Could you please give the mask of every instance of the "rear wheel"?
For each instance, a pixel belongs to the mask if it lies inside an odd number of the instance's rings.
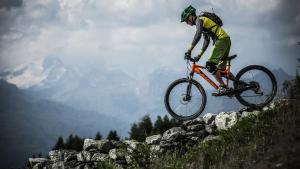
[[[236,92],[236,97],[239,102],[245,106],[250,107],[257,108],[261,108],[265,106],[271,102],[274,98],[276,94],[277,90],[277,83],[275,78],[271,71],[264,67],[259,65],[251,65],[244,68],[238,73],[236,77],[236,81],[234,83],[234,89],[240,92]]]
[[[190,80],[187,78],[183,78],[177,80],[170,84],[168,88],[167,89],[164,99],[165,105],[167,110],[170,114],[172,116],[176,119],[179,120],[190,120],[198,117],[203,111],[205,107],[206,103],[206,96],[205,92],[203,88],[198,82],[194,80]]]

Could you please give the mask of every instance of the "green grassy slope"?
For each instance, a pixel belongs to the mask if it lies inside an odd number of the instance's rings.
[[[220,132],[221,139],[199,144],[189,148],[188,153],[182,156],[178,153],[167,155],[157,161],[153,164],[153,168],[168,168],[172,169],[179,168],[191,168],[196,169],[201,168],[205,169],[222,168],[222,169],[247,168],[300,168],[298,159],[300,159],[300,146],[299,142],[300,138],[299,127],[299,108],[300,102],[295,100],[287,104],[283,104],[272,110],[266,111],[257,116],[246,117],[229,130]]]

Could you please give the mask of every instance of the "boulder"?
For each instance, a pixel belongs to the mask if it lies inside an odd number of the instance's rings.
[[[179,127],[174,127],[164,132],[161,140],[170,141],[175,141],[181,138],[184,138],[186,134],[186,131]]]
[[[54,162],[51,167],[51,169],[61,169],[68,168],[64,165],[66,164],[62,161],[56,161],[58,162]]]
[[[29,162],[30,166],[36,166],[34,165],[38,164],[40,165],[45,163],[50,161],[48,160],[50,159],[42,158],[29,158]]]
[[[111,149],[109,152],[109,157],[114,160],[115,160],[116,163],[121,164],[127,164],[126,158],[125,156],[127,155],[125,151],[121,149]]]
[[[162,135],[158,134],[160,135],[154,135],[147,137],[146,138],[145,142],[149,145],[159,144],[160,140],[161,142]]]
[[[93,154],[93,155],[91,159],[91,161],[102,162],[106,161],[107,159],[108,161],[109,155],[100,153],[97,153]]]
[[[55,162],[62,161],[69,161],[73,159],[75,158],[73,157],[77,158],[76,157],[77,152],[74,150],[53,150],[49,152],[49,156],[51,161]]]
[[[131,153],[135,150],[140,146],[144,143],[142,143],[134,140],[124,140],[123,143],[127,146],[127,150],[130,154]]]
[[[262,112],[256,110],[254,111],[246,111],[242,112],[241,118],[244,118],[252,115],[256,116],[260,113]]]
[[[109,153],[110,150],[116,147],[113,143],[112,141],[108,140],[97,140],[89,139],[85,139],[84,142],[83,149],[87,151],[91,150],[92,149],[96,149],[101,153],[105,153],[105,154]]]
[[[161,149],[162,148],[158,145],[151,145],[150,147],[150,151],[153,152],[159,152]]]
[[[31,168],[34,169],[39,169],[47,167],[46,166],[45,167],[43,163],[37,163]]]
[[[142,144],[141,143],[135,140],[124,140],[123,143],[126,143],[124,144],[133,149],[135,149],[139,146],[138,145]]]
[[[234,125],[238,122],[240,115],[239,113],[232,111],[230,112],[222,112],[217,115],[215,119],[215,124],[218,130],[226,130]]]
[[[214,120],[215,120],[216,114],[210,113],[206,113],[203,117],[203,119],[206,125],[211,125]]]
[[[64,161],[64,162],[77,161],[77,152],[75,151],[69,151],[69,152],[65,154]]]
[[[189,137],[189,139],[195,142],[199,141],[201,139],[198,137]]]
[[[269,107],[271,108],[269,109],[274,109],[276,106],[274,102],[272,102]]]
[[[77,155],[77,161],[86,162],[91,161],[91,153],[88,151],[82,150],[84,151],[79,152]]]
[[[216,127],[215,125],[205,125],[205,131],[210,134],[212,134],[216,133],[217,128]],[[214,124],[214,120],[212,123]]]
[[[206,137],[203,141],[203,143],[204,143],[215,140],[219,140],[222,138],[220,136],[210,135]]]
[[[195,125],[191,125],[187,126],[187,131],[199,131],[205,128],[205,125],[203,124],[193,124]]]
[[[204,130],[200,130],[202,131],[194,131],[188,132],[187,131],[186,136],[191,137],[196,137],[200,139],[202,139],[206,137],[207,135],[206,131]]]
[[[182,124],[182,127],[185,128],[188,126],[198,124],[205,124],[205,122],[203,118],[202,117],[198,117],[198,118],[191,120],[184,121]]]
[[[130,155],[125,155],[125,159],[127,163],[127,164],[131,164],[133,161],[132,156]]]
[[[161,147],[159,148],[166,149],[173,149],[181,145],[181,143],[180,142],[170,141],[161,141],[159,146]]]

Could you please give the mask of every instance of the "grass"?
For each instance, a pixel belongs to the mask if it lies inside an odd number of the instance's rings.
[[[258,169],[271,168],[286,169],[300,168],[300,165],[298,161],[300,158],[300,146],[299,142],[300,138],[299,129],[300,116],[299,111],[300,103],[298,99],[287,104],[281,104],[274,109],[262,112],[258,116],[252,115],[244,118],[231,128],[217,133],[221,139],[211,141],[204,143],[200,141],[199,143],[191,147],[187,147],[188,151],[184,154],[180,151],[170,152],[163,154],[154,160],[149,158],[149,147],[142,147],[142,149],[133,154],[133,165],[127,167],[127,168],[164,169],[243,169],[260,168]],[[118,168],[111,162],[106,163],[98,168]]]
[[[221,139],[205,143],[200,142],[196,145],[188,148],[188,154],[182,155],[178,152],[166,155],[160,158],[154,163],[152,164],[151,168],[162,169],[212,169],[217,169],[262,168],[273,168],[273,166],[287,167],[299,166],[298,162],[295,160],[296,164],[291,164],[290,155],[291,157],[290,148],[291,145],[299,146],[299,142],[296,123],[297,119],[299,119],[299,101],[295,101],[288,105],[281,105],[272,110],[265,111],[257,116],[252,115],[243,119],[227,131],[222,131],[217,134],[221,136]],[[296,151],[291,158],[300,158],[300,156]]]

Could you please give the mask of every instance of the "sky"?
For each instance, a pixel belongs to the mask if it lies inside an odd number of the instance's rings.
[[[60,57],[66,64],[77,65],[87,65],[92,64],[109,69],[119,69],[133,76],[141,77],[160,68],[167,68],[177,70],[184,70],[186,66],[182,56],[193,39],[195,28],[180,22],[180,14],[185,7],[191,4],[197,8],[197,13],[214,10],[223,20],[225,31],[230,35],[232,42],[231,54],[238,54],[238,58],[232,63],[235,71],[250,64],[258,64],[273,68],[282,68],[290,74],[294,74],[297,64],[296,60],[300,55],[300,48],[297,44],[300,39],[300,0],[294,0],[170,0],[36,0],[0,0],[0,71],[49,56]],[[204,64],[211,49],[209,48],[199,63]],[[192,54],[197,54],[202,44],[202,39]]]

